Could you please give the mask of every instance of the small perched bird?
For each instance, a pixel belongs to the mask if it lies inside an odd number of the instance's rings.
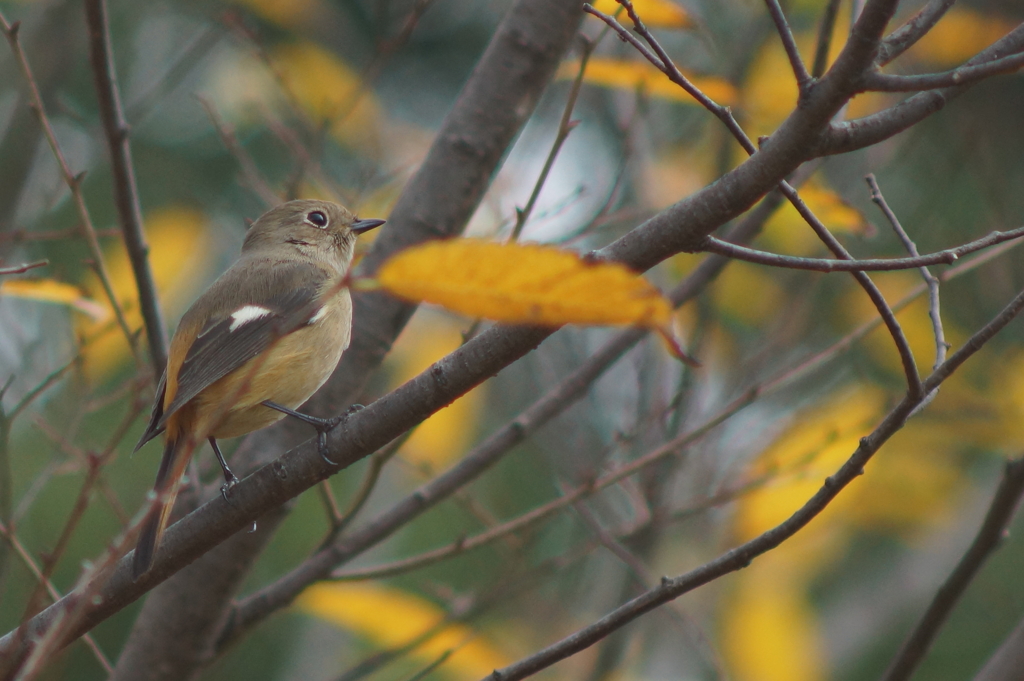
[[[325,457],[326,433],[337,421],[313,418],[293,411],[316,392],[335,369],[351,338],[352,303],[345,279],[351,264],[357,235],[384,224],[382,219],[360,220],[342,206],[327,201],[293,200],[268,211],[249,227],[239,259],[196,300],[182,318],[171,341],[166,369],[158,384],[151,419],[135,450],[164,431],[166,444],[154,488],[158,502],[145,520],[133,557],[133,579],[148,571],[165,529],[182,475],[194,450],[204,439],[209,441],[225,474],[224,492],[237,482],[219,450],[216,439],[240,436],[269,425],[290,414],[316,426],[321,455]]]

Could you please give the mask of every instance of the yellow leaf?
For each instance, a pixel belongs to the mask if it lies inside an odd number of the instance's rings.
[[[273,58],[289,91],[316,123],[328,122],[333,136],[341,142],[367,152],[376,151],[381,143],[377,132],[384,113],[371,92],[365,88],[358,75],[336,55],[307,42],[284,45],[274,51]]]
[[[936,67],[944,68],[957,66],[1002,37],[1014,28],[1016,23],[997,16],[990,16],[978,11],[965,7],[958,7],[951,10],[907,53],[915,58]]]
[[[633,5],[640,19],[650,28],[690,28],[693,24],[687,12],[678,5],[668,0],[633,0]],[[621,6],[616,0],[595,0],[591,3],[594,8],[603,13],[614,16]]]
[[[699,106],[698,102],[661,72],[648,62],[637,59],[623,60],[599,57],[593,57],[587,63],[584,80],[590,84],[633,91],[641,90],[647,95]],[[683,72],[689,81],[711,99],[722,105],[731,105],[738,99],[736,88],[726,80],[714,77],[699,77]],[[579,61],[562,63],[558,73],[559,78],[575,78],[579,71],[580,65]]]
[[[486,318],[501,322],[557,326],[565,324],[598,325],[635,325],[663,329],[669,325],[672,306],[652,285],[622,265],[611,263],[587,263],[574,253],[539,245],[500,244],[474,239],[456,239],[448,241],[435,241],[403,251],[384,264],[378,274],[378,281],[386,290],[406,300],[431,302],[468,316]]]
[[[89,316],[96,322],[101,322],[109,320],[112,314],[109,306],[85,296],[77,286],[49,279],[6,279],[0,282],[0,295],[63,304],[71,307]]]
[[[430,663],[448,651],[454,650],[442,667],[458,679],[478,679],[509,663],[508,657],[469,628],[460,624],[443,625],[445,613],[432,603],[406,592],[373,584],[321,583],[307,588],[297,599],[297,606],[305,612],[355,632],[382,648],[402,648],[431,633],[424,642],[416,647],[413,654]]]

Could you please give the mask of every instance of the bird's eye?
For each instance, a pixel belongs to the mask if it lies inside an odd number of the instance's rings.
[[[321,211],[312,211],[306,215],[306,221],[315,226],[322,229],[326,227],[328,223],[328,217]]]

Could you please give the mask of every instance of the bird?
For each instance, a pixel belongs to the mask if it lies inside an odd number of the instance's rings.
[[[381,219],[359,219],[345,207],[328,201],[301,199],[277,205],[250,225],[237,261],[201,294],[181,318],[170,344],[166,367],[158,383],[151,418],[134,451],[162,433],[166,444],[154,486],[155,502],[143,521],[132,562],[133,581],[149,571],[168,522],[182,476],[195,448],[205,440],[210,443],[225,476],[223,495],[238,481],[222,455],[216,440],[244,435],[291,415],[316,427],[320,454],[326,461],[326,434],[339,420],[320,419],[294,411],[319,389],[335,369],[351,338],[352,302],[346,283],[358,236],[385,223]]]

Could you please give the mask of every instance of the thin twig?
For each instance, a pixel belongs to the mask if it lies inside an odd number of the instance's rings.
[[[584,5],[584,11],[598,17],[636,48],[671,80],[697,99],[708,111],[719,118],[749,155],[753,155],[756,149],[729,109],[719,105],[705,95],[684,77],[663,48],[638,17],[629,0],[620,0],[633,21],[636,32],[643,37],[651,49],[649,50],[614,18],[595,10],[590,5]],[[867,274],[861,271],[854,271],[853,276],[865,291],[885,322],[899,354],[910,392],[916,395],[921,389],[921,381],[911,349],[903,331],[880,291]],[[849,260],[854,259],[805,204],[791,184],[783,180],[778,185],[780,190],[821,240],[838,259]]]
[[[33,269],[45,266],[49,264],[49,260],[44,259],[16,266],[4,267],[0,267],[0,275],[7,275],[20,274]]]
[[[146,90],[136,96],[134,101],[128,102],[125,108],[125,116],[130,124],[138,125],[157,104],[164,95],[170,92],[184,81],[194,67],[223,38],[223,33],[212,26],[206,25],[201,27],[167,66],[166,70],[150,82]]]
[[[978,65],[963,66],[940,73],[913,75],[904,75],[888,74],[877,71],[866,72],[859,87],[865,91],[890,92],[905,92],[920,91],[973,84],[992,76],[1014,72],[1024,67],[1024,52],[1013,54]]]
[[[155,283],[149,261],[149,247],[144,233],[141,207],[131,152],[129,127],[122,110],[110,37],[105,0],[85,0],[85,11],[89,34],[90,59],[99,106],[111,161],[114,197],[120,220],[125,245],[136,283],[140,308],[147,334],[154,371],[159,374],[167,363],[167,345],[166,330],[160,310]]]
[[[895,315],[881,292],[867,274],[862,271],[854,271],[852,275],[868,295],[885,324],[896,346],[902,364],[908,387],[908,393],[913,399],[922,396],[923,387],[913,354],[908,341]],[[807,206],[788,182],[782,181],[779,188],[820,239],[833,253],[838,259],[853,260],[852,256]]]
[[[205,110],[225,146],[239,164],[245,183],[250,190],[259,197],[267,208],[273,207],[282,203],[281,197],[274,191],[263,177],[251,156],[246,151],[235,135],[232,127],[221,119],[212,102],[205,97],[197,94],[196,97]]]
[[[820,78],[827,69],[832,37],[838,15],[838,11],[841,0],[829,0],[821,18],[814,61],[812,67],[811,74],[812,78]]]
[[[783,44],[798,86],[801,96],[805,93],[812,80],[801,57],[792,31],[785,16],[784,12],[778,0],[764,0],[770,15]],[[618,0],[624,2],[629,0]]]
[[[384,540],[396,530],[491,467],[512,448],[579,398],[605,370],[646,335],[643,329],[629,329],[618,334],[558,385],[468,453],[459,464],[422,487],[358,529],[344,536],[339,543],[314,555],[298,568],[239,603],[227,629],[222,635],[219,647],[228,645],[246,630],[289,602],[306,585],[329,574],[336,566],[369,547]],[[712,255],[703,262],[669,294],[673,304],[678,306],[696,296],[728,263],[727,259]],[[730,237],[742,241],[750,240],[779,205],[780,195],[772,192],[730,232]]]
[[[939,291],[939,280],[923,264],[919,269],[929,291],[929,313],[932,323],[936,347],[936,358],[932,368],[937,368],[945,359],[949,346],[945,339],[941,315]],[[898,218],[888,205],[873,174],[867,174],[866,179],[870,189],[872,201],[879,207],[905,247],[912,256],[920,258],[916,245],[902,226]]]
[[[1024,226],[1007,232],[996,231],[967,244],[926,255],[906,258],[887,258],[856,260],[842,260],[811,258],[776,254],[733,244],[709,235],[702,250],[731,258],[762,265],[791,269],[829,273],[834,272],[867,271],[892,271],[918,268],[930,265],[952,265],[965,255],[1002,243],[1024,237]]]
[[[89,247],[93,261],[92,266],[97,275],[135,359],[139,360],[136,336],[130,328],[121,305],[116,296],[109,278],[103,253],[98,241],[97,234],[90,217],[81,187],[85,173],[73,174],[56,138],[54,131],[45,110],[40,92],[25,54],[18,38],[20,22],[9,23],[4,15],[0,11],[0,25],[18,64],[30,92],[31,106],[42,128],[52,153],[60,167],[63,180],[69,189],[80,221],[81,232]]]
[[[918,13],[882,41],[880,45],[877,60],[878,65],[883,66],[895,59],[906,51],[931,30],[934,26],[954,4],[956,0],[930,0]]]
[[[572,120],[572,115],[582,84],[587,64],[598,41],[591,41],[584,38],[579,67],[577,74],[572,84],[559,124],[555,139],[553,143],[529,198],[524,208],[516,210],[516,221],[508,240],[512,242],[517,241],[534,208],[539,195],[545,184],[551,169],[565,141],[578,122]]]
[[[19,541],[13,532],[12,528],[0,521],[0,535],[11,547],[24,565],[40,585],[44,587],[51,599],[55,602],[61,599],[62,595],[40,568],[24,545]],[[106,674],[110,674],[114,668],[89,632],[82,637],[85,644],[90,650]]]
[[[862,474],[864,467],[883,444],[902,428],[906,420],[928,392],[939,385],[1024,309],[1024,291],[1021,291],[1004,309],[924,381],[925,389],[921,395],[907,395],[867,437],[862,438],[857,449],[835,474],[827,478],[821,488],[799,509],[780,524],[698,568],[675,578],[662,578],[660,585],[625,603],[592,624],[548,647],[486,677],[491,681],[518,681],[586,648],[644,614],[715,579],[748,566],[753,559],[773,549],[794,535],[824,510],[847,485]]]
[[[0,243],[8,242],[15,243],[39,241],[61,241],[81,235],[81,230],[78,226],[70,229],[54,230],[42,230],[38,231],[21,229],[16,229],[0,233]],[[122,232],[118,229],[100,229],[95,231],[98,238],[119,237]]]
[[[909,679],[922,660],[953,608],[991,554],[1002,544],[1024,491],[1024,457],[1005,462],[1002,478],[984,519],[972,543],[950,575],[938,590],[930,605],[913,631],[903,645],[883,677],[883,681],[905,681]]]
[[[324,541],[325,545],[333,541],[346,528],[362,509],[375,488],[384,466],[400,449],[408,440],[414,431],[410,430],[372,455],[366,472],[359,488],[351,500],[347,509],[338,518],[332,529],[331,535]]]

